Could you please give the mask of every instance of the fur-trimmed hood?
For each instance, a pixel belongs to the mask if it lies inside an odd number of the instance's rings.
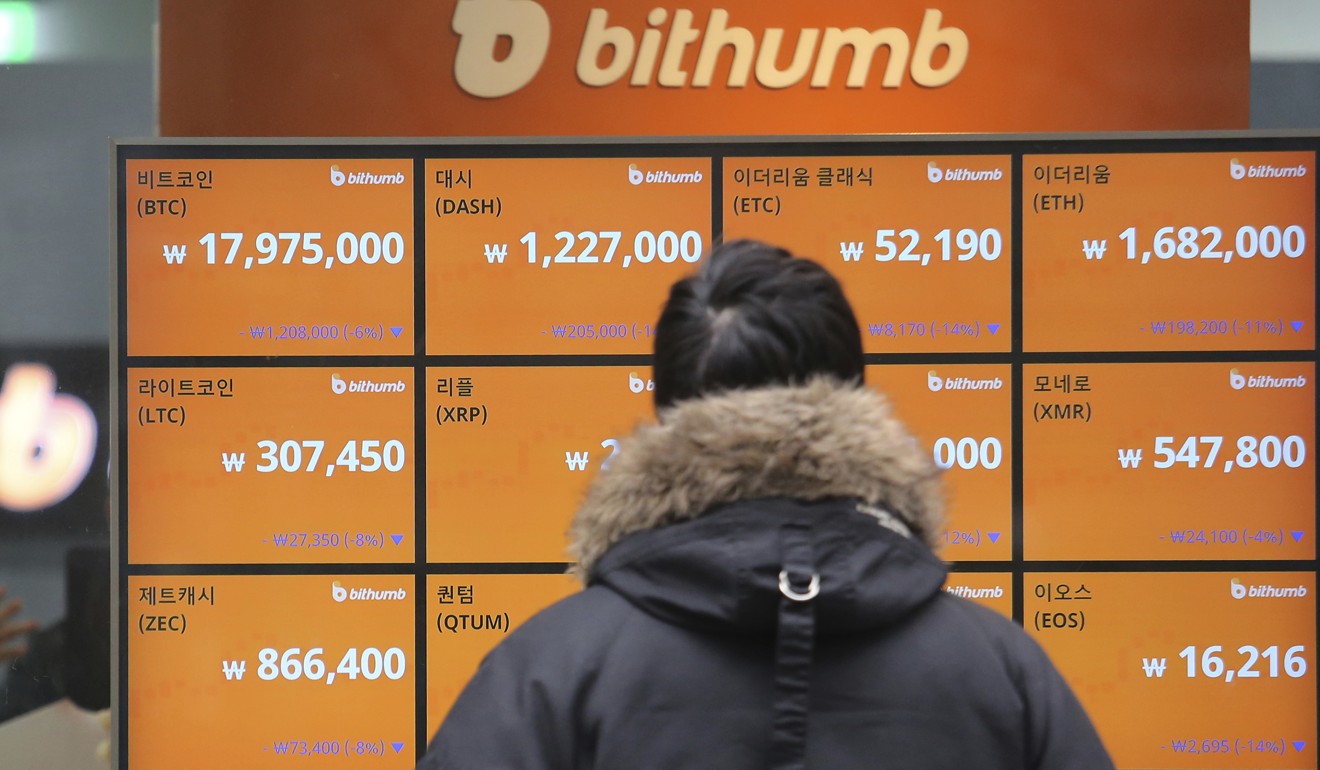
[[[874,516],[891,529],[911,533],[933,548],[942,531],[943,509],[937,469],[900,422],[893,417],[883,396],[866,388],[820,379],[805,385],[730,392],[682,402],[660,413],[659,424],[643,427],[622,443],[618,456],[594,481],[570,528],[570,554],[577,563],[576,572],[585,580],[605,551],[629,535],[695,519],[716,507],[737,501],[772,497],[814,502],[833,498],[857,500],[856,509]]]

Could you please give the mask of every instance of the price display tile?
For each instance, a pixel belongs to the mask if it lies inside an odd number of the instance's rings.
[[[427,580],[426,614],[429,625],[427,632],[427,736],[433,735],[486,654],[515,629],[542,609],[578,590],[581,583],[565,574],[519,575],[483,574],[479,575],[432,575]]]
[[[1315,190],[1316,156],[1314,152],[1229,152],[1221,153],[1026,155],[1023,165],[1023,285],[1024,343],[1026,351],[1136,351],[1309,350],[1315,348]]]
[[[429,562],[564,562],[567,558],[565,533],[590,480],[620,451],[620,441],[640,423],[653,421],[650,367],[591,366],[587,367],[438,367],[427,369],[427,550]]]
[[[412,368],[130,368],[127,373],[129,562],[137,564],[411,562],[415,554],[414,375]]]
[[[1088,364],[1030,365],[1024,367],[1024,550],[1028,560],[1081,559],[1314,559],[1315,483],[1315,366],[1311,363]]]
[[[956,572],[949,575],[943,590],[994,610],[1011,619],[1013,611],[1012,590],[1012,576],[1007,573],[986,573]]]
[[[129,576],[127,648],[128,763],[135,770],[169,769],[187,766],[248,768],[413,767],[416,761],[415,580],[412,576],[350,575],[189,576]]]
[[[1011,344],[1011,164],[1008,156],[934,156],[878,157],[831,157],[725,158],[723,223],[726,241],[745,237],[770,242],[821,262],[839,279],[856,312],[866,352],[1008,352]]]
[[[710,158],[649,158],[495,159],[427,160],[426,165],[426,249],[427,353],[434,354],[650,354],[654,322],[673,282],[690,272],[712,244]]]
[[[1047,652],[1085,706],[1120,770],[1243,768],[1316,768],[1316,581],[1314,572],[1228,572],[1206,573],[1026,573],[1024,587],[1024,625]]]
[[[413,353],[413,164],[411,160],[329,159],[130,160],[126,160],[125,199],[127,352],[129,356],[280,355],[373,355]]]
[[[867,367],[867,383],[887,396],[896,413],[942,473],[947,510],[941,558],[951,561],[1009,560],[1012,554],[1012,477],[1011,374],[1008,365],[892,365]]]

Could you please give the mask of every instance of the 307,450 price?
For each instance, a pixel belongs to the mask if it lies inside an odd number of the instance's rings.
[[[371,473],[382,470],[393,473],[402,470],[406,463],[406,450],[404,444],[396,439],[384,440],[348,440],[340,450],[334,462],[325,465],[325,476],[332,476],[336,468],[342,468],[349,472]],[[322,440],[263,440],[258,442],[258,448],[261,452],[259,464],[254,467],[259,473],[288,472],[317,473],[326,442]]]

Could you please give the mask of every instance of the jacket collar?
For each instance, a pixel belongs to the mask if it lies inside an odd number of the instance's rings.
[[[584,580],[602,554],[627,535],[697,518],[716,506],[746,499],[781,497],[810,501],[831,498],[855,498],[860,511],[876,516],[884,525],[900,530],[906,528],[933,548],[941,532],[943,508],[937,471],[930,457],[892,415],[884,397],[866,388],[820,378],[805,385],[728,392],[682,402],[659,413],[659,424],[643,427],[623,443],[612,464],[595,479],[570,528],[569,554],[577,561],[576,571]]]

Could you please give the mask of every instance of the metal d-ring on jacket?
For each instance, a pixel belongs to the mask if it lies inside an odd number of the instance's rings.
[[[892,418],[882,398],[863,388],[819,381],[803,386],[736,392],[682,402],[662,413],[660,424],[639,430],[593,485],[572,527],[573,551],[587,588],[535,616],[491,652],[452,709],[420,767],[449,770],[743,770],[919,768],[925,770],[1105,769],[1113,765],[1077,699],[1038,645],[1009,620],[942,590],[947,571],[928,544],[940,531],[939,487],[929,459]]]

